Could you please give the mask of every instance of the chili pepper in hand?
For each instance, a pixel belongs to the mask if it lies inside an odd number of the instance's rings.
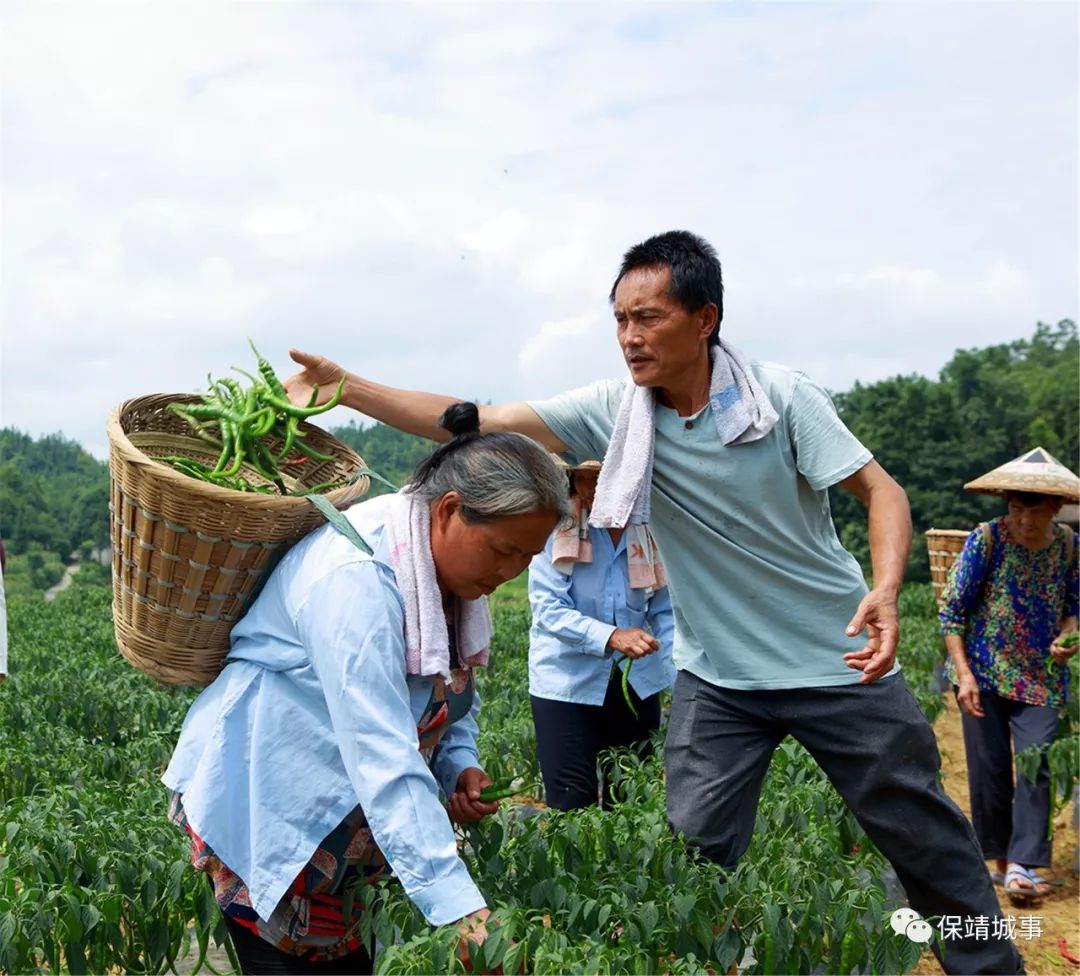
[[[512,796],[514,792],[511,785],[517,777],[511,777],[504,780],[493,783],[486,787],[480,792],[479,799],[481,802],[490,803]]]
[[[626,666],[622,669],[621,682],[621,688],[624,699],[630,711],[636,720],[640,717],[633,703],[630,692],[629,679],[630,670],[634,662],[632,658],[627,658]]]
[[[344,374],[340,379],[333,395],[325,404],[317,407],[298,407],[290,401],[270,394],[263,397],[266,402],[276,407],[285,414],[305,418],[317,415],[327,411],[340,403],[345,381]]]

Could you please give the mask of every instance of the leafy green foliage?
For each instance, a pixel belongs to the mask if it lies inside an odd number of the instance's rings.
[[[923,532],[928,528],[968,528],[1000,511],[999,501],[963,492],[963,483],[1040,443],[1067,464],[1080,454],[1076,401],[1080,393],[1079,348],[1076,325],[1069,319],[1053,325],[1038,323],[1032,338],[984,348],[958,351],[935,380],[920,376],[899,376],[869,384],[859,383],[834,397],[842,418],[909,493],[916,533],[908,568],[908,580],[925,582],[929,577]],[[75,551],[109,546],[107,466],[57,434],[35,440],[15,429],[0,429],[0,529],[12,554],[42,551],[55,554],[47,569],[34,573],[17,560],[13,572],[18,590],[44,589],[59,578],[56,566]],[[331,430],[333,434],[358,452],[371,468],[398,486],[405,483],[418,462],[434,448],[431,442],[377,423],[364,427],[354,422]],[[865,511],[856,499],[840,489],[832,493],[831,505],[841,540],[869,572]],[[389,490],[376,481],[369,492],[374,496]]]
[[[726,873],[703,859],[667,828],[660,749],[647,760],[623,754],[614,768],[623,802],[610,812],[587,810],[564,814],[509,801],[498,816],[462,834],[463,854],[501,923],[476,957],[477,965],[512,972],[682,973],[725,972],[738,961],[746,972],[906,972],[914,965],[920,947],[892,934],[881,876],[885,864],[804,749],[787,740],[779,747],[766,782],[753,843],[736,870]],[[120,659],[113,642],[108,589],[86,582],[61,593],[53,604],[16,596],[10,600],[11,676],[0,687],[0,972],[165,972],[185,953],[203,955],[211,940],[228,946],[219,911],[204,879],[190,870],[188,840],[166,819],[167,795],[159,780],[194,692],[157,686]],[[520,579],[495,594],[492,665],[480,673],[482,762],[493,777],[522,776],[522,794],[536,797],[539,781],[527,690],[528,609]],[[381,973],[461,972],[454,925],[432,930],[394,883],[358,887],[353,897],[380,906],[365,922],[382,946],[376,965]],[[929,587],[909,587],[902,602],[904,671],[924,708],[940,707],[928,677],[941,661]]]
[[[856,383],[851,390],[833,397],[843,420],[909,494],[916,535],[907,569],[908,580],[929,580],[924,531],[931,527],[967,529],[1001,512],[1000,500],[963,491],[964,483],[1040,444],[1066,464],[1074,463],[1080,452],[1076,404],[1080,395],[1080,350],[1075,322],[1063,320],[1055,326],[1039,323],[1032,338],[979,349],[959,350],[941,372],[937,381],[920,376],[900,376],[867,385]],[[841,490],[832,492],[832,508],[844,545],[869,569],[865,510],[854,497]]]
[[[4,574],[5,593],[10,594],[32,593],[45,590],[52,586],[62,578],[65,567],[61,559],[56,553],[46,549],[38,543],[32,543],[24,553],[9,556]]]
[[[789,741],[779,747],[767,780],[752,848],[735,871],[727,872],[701,858],[667,827],[659,751],[647,761],[621,756],[617,773],[625,800],[611,811],[544,812],[529,818],[512,808],[464,833],[466,858],[498,917],[497,936],[483,945],[482,961],[487,970],[501,964],[506,972],[701,973],[706,967],[722,973],[741,960],[747,973],[869,971],[871,958],[886,972],[906,972],[918,958],[919,947],[894,935],[887,923],[888,901],[879,875],[884,865],[826,780],[799,745]],[[385,948],[377,961],[380,974],[464,971],[453,955],[453,932],[432,931],[398,888],[384,885],[380,910],[368,923]],[[839,969],[847,935],[857,933],[848,943],[848,969]]]
[[[402,432],[380,423],[364,427],[353,422],[345,426],[335,428],[330,432],[345,444],[357,451],[370,468],[394,484],[400,486],[406,483],[417,464],[433,450],[436,445],[426,439]],[[374,481],[368,495],[373,496],[386,493],[390,489]]]
[[[1070,695],[1060,716],[1057,731],[1052,741],[1043,746],[1031,746],[1018,754],[1015,759],[1017,772],[1034,783],[1041,765],[1045,765],[1050,777],[1051,805],[1047,826],[1048,836],[1052,839],[1054,821],[1059,812],[1068,804],[1080,779],[1080,700],[1075,691],[1080,685],[1080,656],[1073,655],[1064,666],[1069,669]],[[1058,668],[1063,666],[1049,660],[1046,668]]]
[[[0,432],[0,510],[3,514],[2,530],[8,554],[21,554],[35,548],[51,552],[63,561],[86,540],[92,540],[95,546],[107,546],[109,541],[108,504],[108,468],[75,443],[55,434],[36,439],[11,428],[2,428]]]
[[[171,752],[192,692],[157,687],[120,659],[113,640],[108,589],[86,587],[61,593],[54,603],[14,598],[9,602],[11,673],[0,689],[0,927],[0,972],[105,972],[116,966],[127,972],[162,972],[195,941],[224,940],[224,930],[208,884],[188,869],[189,845],[164,815],[165,792],[158,779]]]

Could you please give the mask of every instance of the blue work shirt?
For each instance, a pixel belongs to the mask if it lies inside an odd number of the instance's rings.
[[[388,495],[353,506],[344,514],[375,551],[369,557],[328,524],[306,537],[286,554],[243,619],[233,628],[227,667],[190,707],[163,783],[181,794],[190,826],[247,885],[255,912],[266,920],[322,840],[360,803],[375,841],[409,896],[432,925],[446,924],[486,905],[459,855],[452,827],[438,790],[450,796],[463,769],[480,766],[475,743],[478,698],[469,714],[447,729],[429,765],[418,749],[417,723],[430,702],[435,678],[406,674],[403,602],[390,566],[382,529]]]
[[[639,628],[651,632],[660,642],[660,650],[634,662],[628,681],[642,699],[671,686],[675,675],[672,657],[674,618],[667,586],[651,592],[630,587],[625,533],[615,546],[607,529],[590,527],[592,562],[575,564],[572,574],[559,573],[552,563],[553,536],[531,563],[529,571],[529,597],[533,615],[529,656],[530,694],[538,698],[600,706],[604,701],[612,669],[612,657],[623,667],[628,659],[605,648],[615,628]]]

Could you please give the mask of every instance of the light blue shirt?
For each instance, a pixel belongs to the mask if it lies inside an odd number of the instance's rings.
[[[844,631],[867,590],[860,566],[839,542],[831,516],[827,489],[863,468],[873,456],[842,423],[826,391],[800,372],[780,365],[754,362],[751,369],[778,412],[779,421],[766,437],[746,444],[726,445],[719,438],[709,404],[690,418],[660,404],[656,407],[651,529],[663,556],[675,614],[674,663],[717,686],[735,689],[772,689],[844,685],[858,682],[861,672],[845,667],[842,654],[865,647],[866,635],[848,638]],[[603,381],[530,405],[577,459],[604,457],[626,381]]]
[[[486,905],[459,855],[452,827],[438,791],[450,796],[463,769],[479,765],[475,742],[479,704],[446,731],[429,767],[418,749],[417,725],[431,698],[434,678],[406,675],[403,604],[382,538],[383,512],[390,495],[353,506],[345,515],[376,552],[368,557],[329,525],[311,533],[286,554],[243,619],[234,628],[228,666],[191,706],[163,783],[181,793],[190,826],[247,885],[255,912],[265,920],[321,842],[360,803],[375,840],[408,895],[433,925],[449,923]]]
[[[661,649],[633,663],[628,681],[641,699],[671,686],[675,675],[671,658],[674,621],[667,586],[651,592],[629,586],[625,533],[616,547],[607,530],[590,527],[592,562],[576,564],[570,575],[559,572],[552,563],[553,537],[531,563],[529,571],[529,597],[533,615],[529,657],[530,694],[540,698],[600,706],[604,701],[612,669],[612,656],[624,667],[627,659],[606,649],[607,643],[615,628],[639,628],[651,632],[659,641]]]

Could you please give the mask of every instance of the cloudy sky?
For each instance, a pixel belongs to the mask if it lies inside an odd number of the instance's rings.
[[[621,371],[606,294],[623,249],[659,230],[688,227],[715,243],[726,271],[726,336],[751,354],[799,366],[833,389],[913,370],[934,376],[954,349],[1029,336],[1036,322],[1077,315],[1077,6],[1071,3],[451,3],[74,3],[4,5],[2,156],[2,423],[36,434],[60,431],[105,457],[105,415],[120,400],[145,393],[189,390],[249,359],[248,335],[286,376],[290,344],[320,352],[377,381],[497,401],[543,396]]]

